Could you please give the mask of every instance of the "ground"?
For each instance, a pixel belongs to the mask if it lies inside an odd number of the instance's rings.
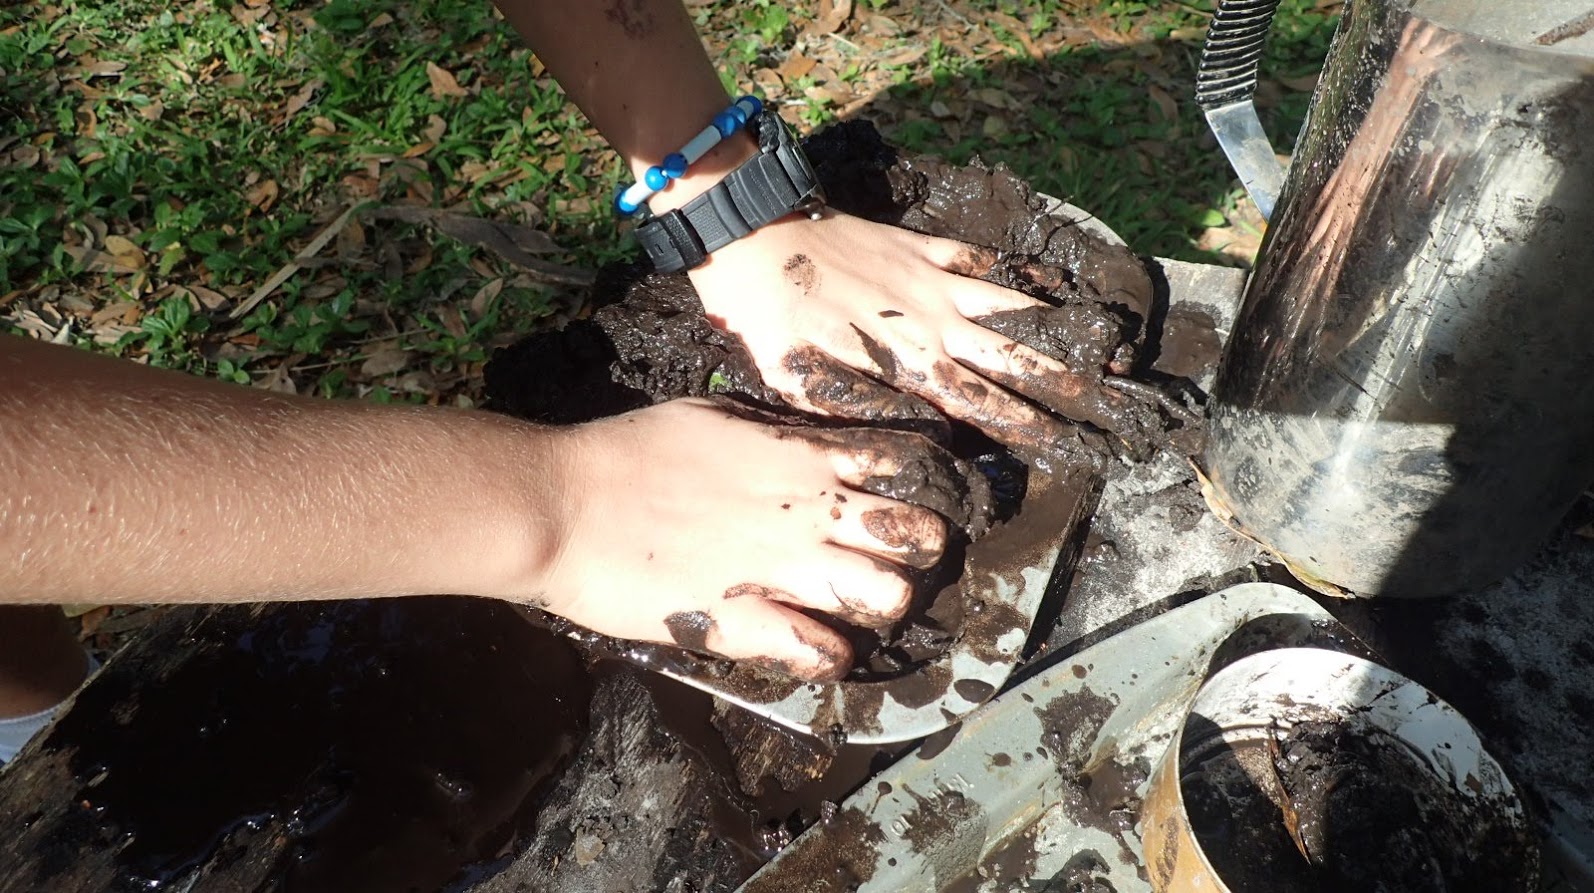
[[[608,209],[622,167],[486,0],[86,0],[0,7],[0,329],[254,386],[323,396],[473,406],[482,398],[482,368],[492,348],[582,313],[582,285],[596,266],[631,252],[631,236]],[[898,145],[963,161],[975,155],[1008,164],[1043,190],[1097,213],[1139,252],[1244,265],[1258,246],[1261,225],[1207,132],[1190,94],[1211,2],[943,0],[687,0],[730,91],[759,93],[804,133],[841,118],[869,117]],[[1339,0],[1284,0],[1263,67],[1258,105],[1282,152],[1298,128],[1340,6]],[[84,637],[99,651],[112,647],[154,612],[79,608]]]

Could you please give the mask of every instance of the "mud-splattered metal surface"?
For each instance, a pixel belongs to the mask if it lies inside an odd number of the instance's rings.
[[[1012,889],[1021,883],[1084,871],[1119,891],[1146,890],[1134,826],[1149,767],[1159,759],[1211,665],[1242,656],[1222,646],[1238,631],[1259,619],[1267,631],[1251,637],[1254,644],[1302,644],[1332,639],[1332,617],[1307,597],[1271,583],[1240,585],[1132,627],[1113,638],[1057,662],[1003,694],[965,721],[950,742],[934,753],[926,745],[874,779],[842,806],[843,821],[815,826],[743,886],[742,893],[934,890]],[[832,867],[816,874],[820,862]]]

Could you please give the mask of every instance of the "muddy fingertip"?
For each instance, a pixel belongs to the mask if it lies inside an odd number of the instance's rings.
[[[895,557],[910,566],[919,569],[927,569],[939,562],[946,548],[948,537],[947,522],[939,514],[914,506],[903,506],[885,509],[873,509],[863,513],[860,520],[867,533],[895,552]]]

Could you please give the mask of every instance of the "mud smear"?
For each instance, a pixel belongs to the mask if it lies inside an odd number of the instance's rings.
[[[33,889],[160,889],[198,869],[248,857],[245,889],[305,891],[364,889],[437,889],[528,838],[546,793],[585,735],[590,685],[584,667],[568,643],[522,622],[511,609],[494,601],[441,598],[277,606],[259,615],[247,608],[225,608],[197,629],[171,628],[149,646],[152,661],[120,660],[109,666],[48,735],[43,751],[63,758],[78,786],[54,791],[70,803],[53,820],[36,819],[49,838],[36,845]],[[115,853],[115,884],[70,880],[93,852]],[[185,654],[188,658],[158,670],[162,655]]]
[[[1235,741],[1185,765],[1181,783],[1192,828],[1215,870],[1236,893],[1282,889],[1309,891],[1377,890],[1389,893],[1465,893],[1526,888],[1530,847],[1495,810],[1502,804],[1462,797],[1417,759],[1408,746],[1382,733],[1355,730],[1342,723],[1302,722],[1287,732],[1276,730],[1274,741]]]

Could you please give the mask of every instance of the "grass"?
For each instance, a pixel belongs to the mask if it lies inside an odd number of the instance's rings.
[[[335,396],[470,405],[480,399],[481,368],[493,346],[579,311],[579,291],[539,279],[483,251],[413,225],[356,221],[245,315],[234,312],[348,206],[363,203],[441,207],[537,227],[559,244],[550,261],[592,268],[631,250],[606,207],[621,173],[618,161],[484,0],[245,0],[233,3],[81,0],[75,3],[0,7],[0,326],[231,381]],[[1042,189],[1097,212],[1141,252],[1210,260],[1202,235],[1239,217],[1241,196],[1187,96],[1207,14],[1202,3],[860,0],[838,34],[811,34],[815,3],[717,0],[693,7],[728,86],[754,86],[806,129],[855,113],[877,120],[890,138],[909,149],[1007,163]],[[1309,93],[1293,83],[1319,66],[1332,27],[1334,4],[1286,0],[1270,44],[1263,110],[1275,136],[1297,129]]]

